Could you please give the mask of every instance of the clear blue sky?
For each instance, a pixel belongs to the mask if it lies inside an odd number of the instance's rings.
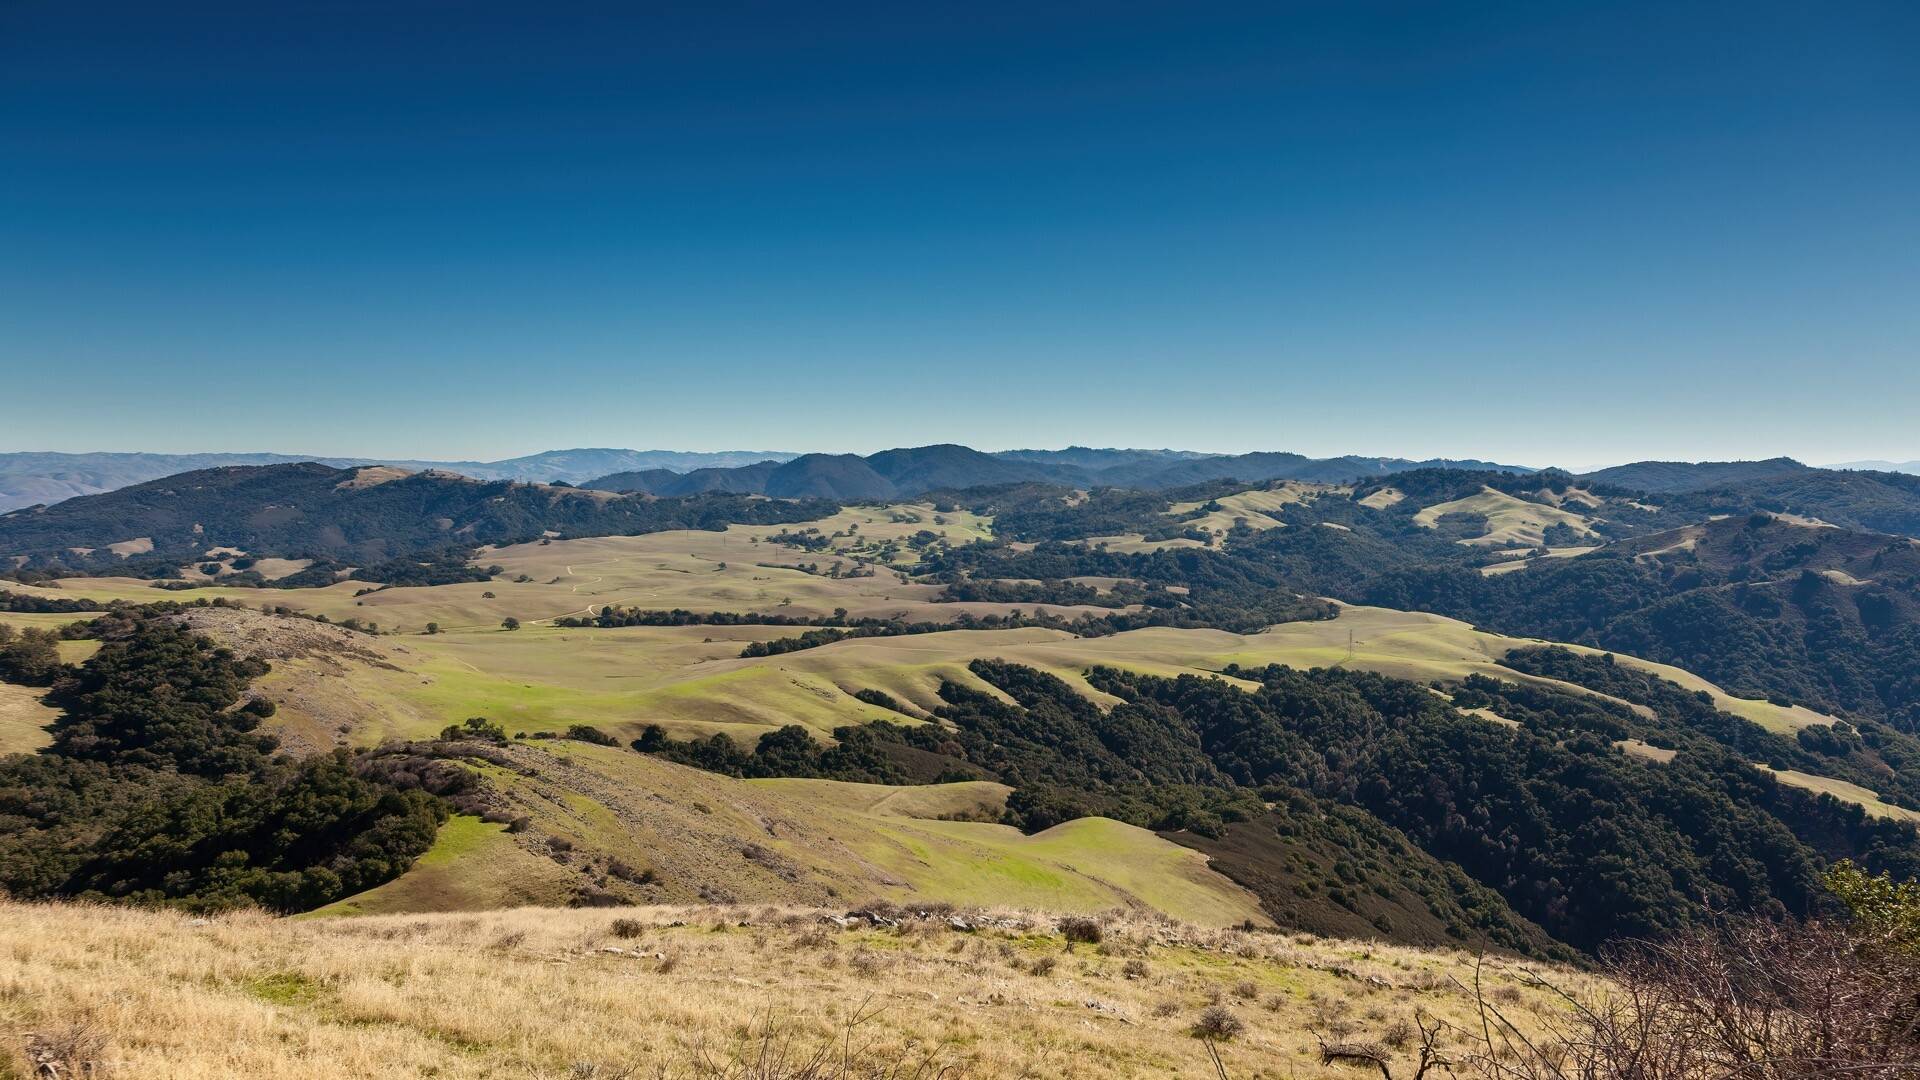
[[[949,440],[990,448],[1076,443],[1464,456],[1575,466],[1646,457],[1920,458],[1920,3],[1890,2],[1411,3],[816,5],[0,0],[0,449],[240,450],[488,458],[566,445],[857,450]]]

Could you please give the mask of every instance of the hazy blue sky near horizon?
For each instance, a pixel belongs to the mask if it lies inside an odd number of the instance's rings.
[[[1079,444],[1463,457],[1580,466],[1643,458],[1920,459],[1920,3],[1385,3],[897,5],[310,2],[0,2],[0,450],[257,450],[427,458],[488,458],[579,445],[860,451],[949,440],[990,448]]]

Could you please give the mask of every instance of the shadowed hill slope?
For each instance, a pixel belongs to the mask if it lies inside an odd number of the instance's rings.
[[[114,566],[121,559],[108,548],[137,540],[154,562],[190,560],[218,546],[239,549],[254,557],[324,557],[364,564],[433,549],[535,539],[544,533],[564,536],[636,534],[672,528],[715,528],[730,522],[800,522],[832,511],[829,505],[713,497],[697,500],[662,500],[557,486],[478,481],[448,473],[413,473],[382,467],[339,469],[312,463],[211,469],[167,478],[108,493],[0,515],[0,555],[30,557],[30,565]]]

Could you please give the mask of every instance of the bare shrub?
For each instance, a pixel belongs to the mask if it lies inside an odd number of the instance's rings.
[[[651,868],[637,869],[617,858],[611,858],[608,862],[608,873],[613,877],[623,881],[642,886],[654,884],[657,880],[657,872]]]
[[[1068,942],[1073,943],[1097,944],[1102,941],[1104,934],[1103,926],[1095,919],[1077,916],[1070,916],[1060,920],[1060,931]]]
[[[93,1080],[107,1075],[104,1057],[107,1041],[105,1035],[90,1023],[80,1022],[67,1024],[50,1030],[31,1034],[26,1042],[25,1055],[33,1077],[51,1080]]]
[[[1123,966],[1123,975],[1129,979],[1143,979],[1149,974],[1149,968],[1145,961],[1135,958],[1127,960]]]
[[[1030,974],[1042,977],[1049,976],[1055,970],[1058,961],[1056,956],[1048,955],[1043,955],[1032,960],[1027,969]]]
[[[861,1031],[883,1010],[871,1005],[871,996],[854,1010],[838,1032],[823,1038],[811,1038],[787,1024],[769,1008],[725,1049],[714,1047],[704,1035],[687,1049],[690,1075],[700,1080],[864,1080],[881,1077],[887,1080],[929,1080],[956,1075],[958,1065],[947,1058],[944,1046],[884,1048]]]
[[[1194,1036],[1202,1039],[1222,1041],[1231,1040],[1245,1031],[1245,1023],[1235,1014],[1224,1006],[1212,1005],[1202,1011],[1192,1030]]]
[[[641,921],[630,918],[617,918],[610,924],[610,931],[614,937],[622,939],[632,939],[641,937],[645,934],[647,927]]]
[[[1582,998],[1558,992],[1567,1008],[1545,1013],[1545,1035],[1524,1035],[1491,995],[1474,986],[1481,1022],[1478,1027],[1450,1032],[1464,1044],[1466,1075],[1499,1080],[1556,1080],[1585,1077],[1643,1080],[1812,1080],[1834,1076],[1858,1080],[1914,1080],[1920,1073],[1920,956],[1821,923],[1788,925],[1748,919],[1683,933],[1663,943],[1637,945],[1613,958],[1609,970],[1615,989]]]
[[[572,1063],[569,1072],[569,1080],[628,1080],[636,1074],[638,1066],[614,1066],[607,1063],[583,1060]]]

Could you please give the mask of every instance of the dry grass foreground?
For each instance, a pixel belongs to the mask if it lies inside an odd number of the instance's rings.
[[[1316,1036],[1385,1046],[1398,1071],[1412,1061],[1416,1011],[1458,1024],[1473,1024],[1474,957],[1301,936],[1210,930],[1128,916],[1101,921],[1099,934],[1019,912],[934,912],[890,926],[807,909],[685,907],[573,910],[523,909],[474,915],[398,916],[289,921],[248,913],[208,920],[125,908],[0,905],[0,1077],[27,1078],[37,1061],[73,1056],[81,1076],[183,1080],[290,1080],[300,1078],[920,1077],[1218,1077],[1195,1027],[1211,1017],[1225,1074],[1235,1079],[1353,1077],[1352,1069],[1322,1065]],[[1485,960],[1482,988],[1525,1025],[1562,1009],[1518,961]],[[1555,970],[1555,984],[1582,989],[1584,977]]]

